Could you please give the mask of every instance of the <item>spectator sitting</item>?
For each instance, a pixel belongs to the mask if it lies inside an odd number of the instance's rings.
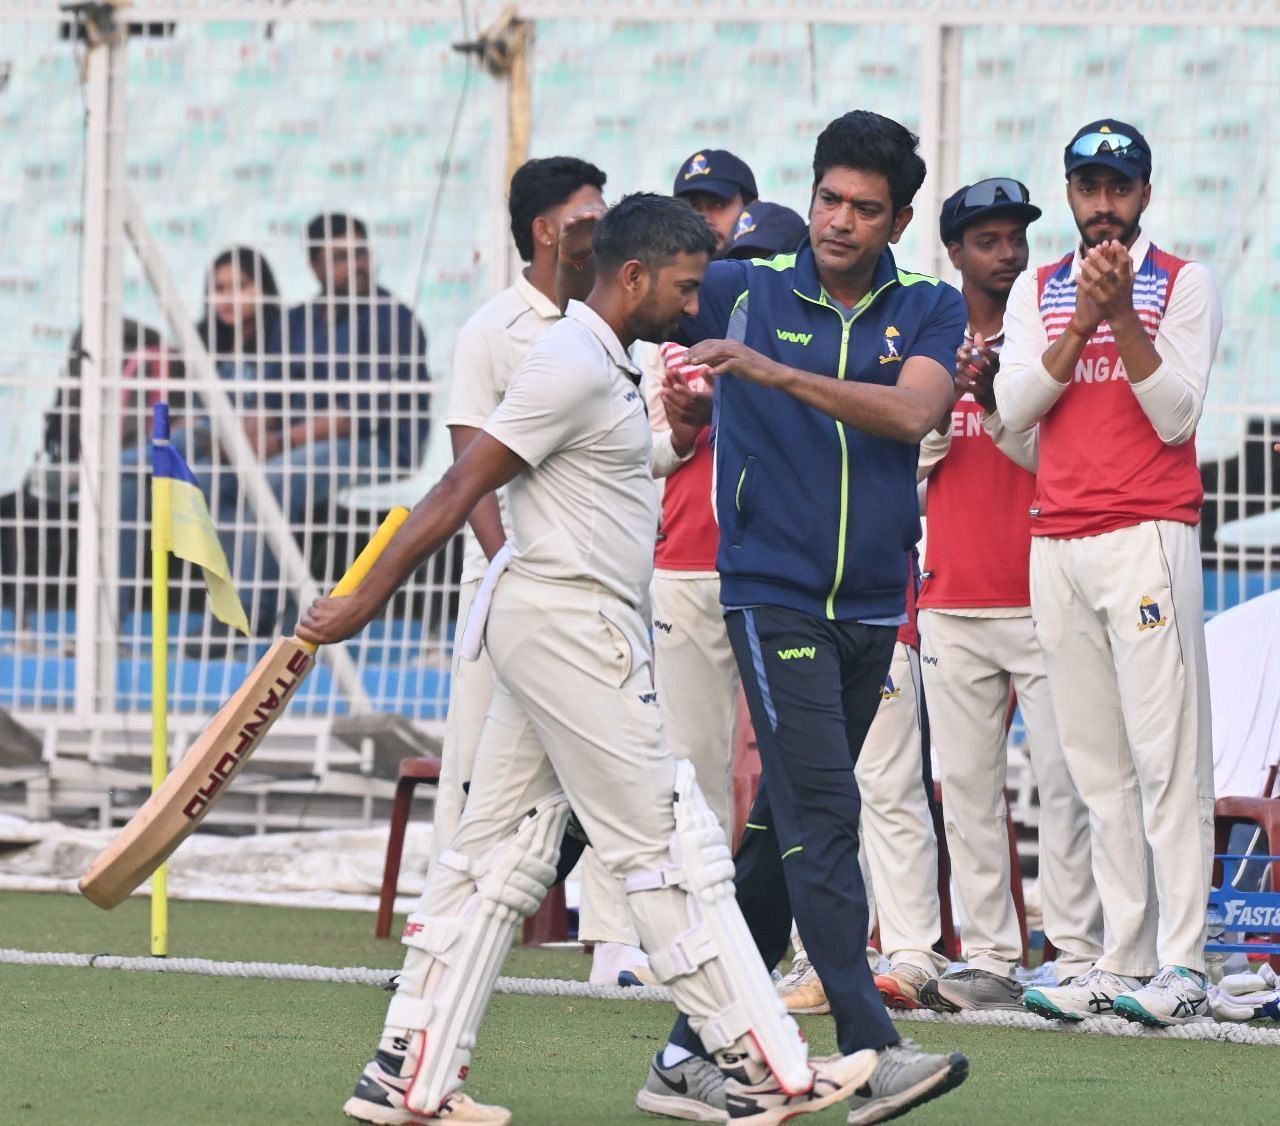
[[[257,393],[242,390],[243,381],[261,378],[268,354],[268,341],[278,338],[282,316],[278,287],[270,264],[256,249],[237,246],[222,252],[212,263],[207,277],[204,315],[196,327],[220,378],[236,384],[229,393],[242,416],[249,443],[260,453],[267,442],[270,423],[259,407]],[[171,441],[191,465],[212,509],[229,558],[234,557],[233,528],[237,519],[238,479],[228,468],[215,469],[215,463],[226,460],[214,457],[211,425],[207,414],[186,415],[175,412]],[[122,453],[120,567],[125,582],[124,612],[131,606],[128,578],[147,573],[138,553],[139,515],[147,510],[146,471],[150,461],[145,427],[134,445]]]
[[[429,427],[425,333],[411,310],[382,286],[374,286],[366,226],[360,219],[342,214],[321,214],[312,219],[307,228],[308,260],[322,291],[317,298],[288,312],[280,354],[284,357],[283,379],[310,381],[400,383],[411,384],[394,397],[388,389],[374,396],[343,391],[334,395],[308,390],[288,394],[289,447],[355,435],[358,465],[410,470],[416,467]]]
[[[54,403],[45,414],[43,442],[19,490],[0,495],[0,601],[21,613],[31,606],[68,609],[74,600],[73,587],[64,583],[77,575],[77,528],[81,470],[81,368],[87,356],[78,326],[72,335]],[[181,368],[168,353],[158,330],[127,317],[121,321],[120,368],[115,378],[119,388],[118,408],[107,417],[119,426],[120,448],[129,449],[145,438],[149,404],[163,392],[177,398],[167,387],[181,381]]]
[[[336,213],[316,216],[307,226],[308,259],[322,291],[316,299],[291,309],[268,344],[267,382],[305,381],[305,389],[264,393],[264,412],[280,423],[266,431],[257,450],[265,466],[267,480],[294,530],[330,524],[337,494],[349,485],[382,479],[416,468],[429,426],[425,333],[410,310],[383,287],[374,287],[366,227],[360,219]],[[243,534],[233,566],[242,595],[258,583],[258,593],[249,611],[258,634],[273,632],[279,605],[279,563],[257,533],[263,521],[255,518]],[[354,392],[353,384],[383,384],[376,393]],[[317,382],[333,382],[334,393],[314,390]],[[403,385],[393,394],[391,383]],[[304,538],[304,555],[311,546]]]

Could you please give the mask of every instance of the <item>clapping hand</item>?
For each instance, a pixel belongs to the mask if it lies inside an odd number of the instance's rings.
[[[970,393],[988,414],[996,410],[993,383],[995,375],[999,369],[999,355],[985,340],[981,333],[975,333],[971,344],[965,344],[957,352],[955,375],[957,396]]]
[[[1123,244],[1115,240],[1108,240],[1088,250],[1083,259],[1077,289],[1077,316],[1081,321],[1080,297],[1081,293],[1097,312],[1098,320],[1080,326],[1096,328],[1097,323],[1102,320],[1112,321],[1133,312],[1133,295],[1134,273],[1132,261],[1128,251]]]

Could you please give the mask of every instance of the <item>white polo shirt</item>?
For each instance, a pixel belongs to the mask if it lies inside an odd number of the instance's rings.
[[[484,430],[523,459],[530,467],[507,486],[514,570],[547,580],[593,580],[633,607],[643,605],[652,574],[659,505],[650,470],[651,432],[638,382],[641,375],[609,326],[588,305],[573,301],[562,319],[531,350]]]
[[[558,307],[521,274],[512,286],[490,299],[470,316],[457,336],[446,425],[482,428],[507,391],[509,384],[532,347],[561,317]],[[479,581],[489,563],[469,524],[466,528],[462,582]],[[510,535],[510,518],[504,489],[497,492],[504,530]]]

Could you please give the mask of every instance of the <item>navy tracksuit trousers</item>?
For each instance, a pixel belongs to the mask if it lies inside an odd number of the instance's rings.
[[[737,899],[766,966],[775,967],[787,950],[793,916],[807,953],[828,995],[842,1054],[896,1043],[900,1038],[886,1012],[864,954],[870,915],[858,861],[859,794],[853,770],[878,706],[897,634],[894,627],[830,621],[780,607],[765,606],[726,612],[726,623],[756,734],[762,765],[761,786],[735,860]],[[671,1042],[705,1055],[700,1042],[682,1015],[672,1032]]]

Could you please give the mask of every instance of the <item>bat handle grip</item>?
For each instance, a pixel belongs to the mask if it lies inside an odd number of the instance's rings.
[[[330,592],[331,597],[345,596],[351,593],[358,587],[409,515],[409,509],[398,505],[390,511],[377,530],[351,565]],[[301,643],[314,653],[317,647],[307,641]]]

